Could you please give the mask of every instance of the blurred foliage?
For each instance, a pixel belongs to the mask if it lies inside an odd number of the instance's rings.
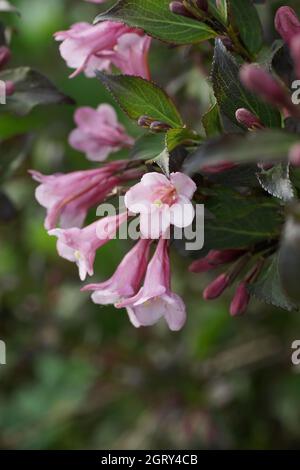
[[[29,159],[22,163],[13,179],[5,183],[4,190],[14,204],[18,215],[12,220],[1,223],[0,262],[0,337],[7,344],[7,365],[0,367],[0,447],[12,449],[67,449],[206,448],[281,448],[300,447],[300,413],[298,403],[300,392],[300,370],[291,364],[291,343],[300,336],[300,314],[286,312],[253,302],[247,316],[232,320],[227,311],[228,298],[208,304],[201,300],[201,292],[208,279],[186,273],[188,261],[173,257],[174,286],[188,303],[188,323],[181,333],[173,334],[162,324],[146,329],[136,330],[129,323],[124,311],[96,306],[80,290],[80,283],[74,266],[57,257],[54,240],[47,235],[43,227],[44,212],[34,200],[34,184],[26,172],[29,167],[48,173],[90,167],[83,155],[72,150],[67,143],[68,132],[72,129],[74,106],[37,108],[27,117],[0,116],[0,134],[2,138],[29,131],[33,132],[35,139]],[[83,76],[68,81],[69,71],[59,56],[58,47],[51,36],[55,31],[66,28],[75,21],[90,21],[99,11],[99,6],[78,0],[15,0],[14,4],[20,8],[22,16],[4,16],[12,28],[13,66],[29,65],[44,73],[80,105],[93,105],[112,100],[96,80],[88,80]],[[201,77],[199,53],[155,44],[151,52],[151,67],[154,79],[175,95],[186,120],[200,125],[201,114],[209,108],[208,92]],[[104,279],[111,274],[128,247],[126,242],[113,241],[101,250],[97,258],[95,279]],[[120,118],[132,135],[139,135],[139,130],[118,110]],[[201,46],[203,55],[207,46]]]

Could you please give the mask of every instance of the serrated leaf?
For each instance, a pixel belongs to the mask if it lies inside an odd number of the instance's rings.
[[[12,96],[7,97],[6,104],[0,106],[0,112],[12,112],[19,115],[24,115],[29,113],[36,105],[61,104],[74,104],[73,100],[62,93],[44,76],[38,72],[27,67],[21,67],[15,69],[0,71],[0,80],[13,82],[15,86],[15,91]]]
[[[219,109],[217,103],[216,103],[203,115],[202,120],[202,122],[206,135],[208,138],[213,137],[222,133],[222,126],[220,118]]]
[[[22,135],[18,135],[4,141],[0,142],[0,183],[1,183],[13,175],[13,174],[20,166],[28,154],[31,146],[32,140],[32,136],[27,134]]]
[[[227,116],[233,123],[238,124],[235,117],[237,109],[242,108],[246,108],[258,117],[266,127],[281,127],[281,116],[278,110],[261,101],[254,95],[246,90],[241,83],[239,77],[239,66],[230,52],[226,49],[221,40],[216,40],[213,66],[212,71],[212,80],[214,92],[218,104],[223,114]]]
[[[197,43],[211,38],[216,37],[216,33],[207,25],[200,21],[172,13],[169,8],[170,0],[120,0],[118,3],[106,12],[101,14],[96,17],[95,22],[108,20],[113,21],[120,21],[128,25],[136,28],[140,28],[151,36],[164,41],[176,44],[186,44]]]
[[[154,161],[161,169],[166,176],[169,177],[170,175],[169,161],[170,157],[168,150],[165,148],[154,160]]]
[[[262,47],[263,43],[263,35],[262,26],[256,9],[253,4],[251,0],[230,0],[230,6],[231,12],[233,16],[234,22],[240,34],[242,40],[244,44],[251,53],[254,54],[258,53]]]
[[[237,163],[267,162],[286,161],[290,147],[294,144],[298,142],[299,138],[296,134],[289,133],[283,130],[268,130],[260,131],[256,133],[252,132],[244,135],[227,135],[217,139],[213,139],[200,146],[198,150],[188,156],[184,165],[184,169],[187,173],[191,174],[198,171],[207,164],[212,165],[217,164],[225,160]]]
[[[99,79],[110,92],[122,108],[128,115],[131,119],[138,120],[141,116],[145,115],[156,121],[160,121],[170,125],[172,127],[178,128],[183,126],[181,118],[174,104],[168,95],[159,87],[153,83],[142,78],[138,77],[123,75],[108,75],[102,72],[97,71],[96,74]]]
[[[143,135],[137,139],[134,145],[131,149],[129,154],[129,158],[137,160],[138,159],[145,160],[149,160],[154,158],[161,153],[165,146],[165,134],[161,133],[155,134],[148,133]]]
[[[260,300],[268,304],[278,307],[282,308],[289,311],[297,310],[299,308],[293,302],[289,300],[283,290],[283,289],[279,274],[278,259],[278,254],[275,254],[269,262],[256,282],[248,286],[249,291],[251,295],[253,295]]]
[[[200,142],[201,138],[196,132],[187,128],[180,128],[178,129],[171,129],[167,131],[165,140],[166,142],[166,146],[169,152],[171,152],[177,147],[181,145],[192,145]]]
[[[257,177],[263,189],[273,196],[278,198],[286,202],[291,201],[295,196],[295,191],[289,176],[289,165],[280,163],[267,170],[261,170],[258,174],[257,172]]]

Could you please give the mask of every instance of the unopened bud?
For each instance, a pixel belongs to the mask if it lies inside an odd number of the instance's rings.
[[[9,96],[13,95],[15,91],[15,84],[11,81],[6,81],[5,83],[6,95]]]
[[[291,107],[291,103],[285,91],[279,83],[267,72],[261,68],[253,64],[245,65],[241,68],[240,75],[241,80],[244,85],[252,92],[257,94],[267,101],[276,106],[287,107]]]
[[[153,121],[150,117],[146,116],[141,116],[138,120],[138,124],[139,126],[148,128]]]
[[[284,6],[279,8],[276,14],[275,19],[275,27],[277,31],[285,42],[290,45],[294,37],[300,34],[300,23],[298,18],[294,10],[288,6]]]
[[[292,165],[296,167],[300,167],[300,143],[296,143],[298,144],[293,145],[290,150],[289,153],[289,160]]]
[[[165,131],[169,130],[171,126],[165,123],[158,121],[153,121],[150,125],[150,129],[153,131]]]
[[[220,297],[229,285],[231,280],[229,275],[225,273],[223,273],[218,277],[210,284],[207,286],[203,293],[203,298],[206,300],[212,300],[217,298]]]
[[[245,252],[245,250],[237,249],[229,249],[227,250],[212,250],[208,253],[207,258],[210,263],[216,266],[218,266],[229,263],[236,260],[242,256]]]
[[[205,173],[206,174],[218,174],[236,167],[236,164],[226,161],[225,161],[212,165],[208,165],[201,167],[201,172]]]
[[[202,273],[207,272],[211,270],[216,269],[216,265],[211,264],[207,258],[208,257],[203,257],[205,258],[202,258],[193,262],[189,267],[189,271],[193,273]]]
[[[236,116],[237,121],[248,129],[251,130],[263,129],[264,127],[262,123],[253,113],[248,110],[244,108],[239,108],[236,112],[235,116]]]
[[[249,304],[250,299],[250,295],[247,288],[247,283],[244,281],[239,284],[237,288],[230,306],[230,312],[231,316],[238,316],[244,314]]]
[[[192,14],[187,10],[181,2],[177,1],[174,1],[169,4],[169,8],[171,12],[178,15],[187,17],[194,18]]]
[[[11,52],[9,48],[5,46],[1,46],[0,49],[0,69],[4,67],[9,61],[11,57]]]

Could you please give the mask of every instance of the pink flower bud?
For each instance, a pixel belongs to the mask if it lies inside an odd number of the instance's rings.
[[[276,14],[275,19],[275,27],[277,31],[285,42],[290,45],[292,40],[296,35],[300,34],[300,23],[296,14],[294,10],[288,6],[284,6],[279,8]]]
[[[5,84],[6,91],[6,95],[9,96],[13,95],[15,91],[15,86],[13,82],[11,81],[6,81]]]
[[[4,67],[9,61],[11,57],[11,52],[9,48],[5,46],[1,46],[0,49],[0,69]]]
[[[261,129],[264,128],[264,127],[262,123],[253,113],[248,110],[244,108],[239,108],[236,112],[236,117],[237,121],[248,129],[251,130]]]
[[[193,262],[189,267],[189,271],[193,273],[202,273],[207,272],[216,268],[216,265],[211,264],[207,258],[208,257],[203,257],[205,258],[202,258]]]
[[[294,37],[291,42],[290,49],[291,55],[294,62],[296,75],[299,79],[300,77],[300,33],[299,35]]]
[[[267,101],[276,106],[285,107],[291,107],[291,103],[285,91],[279,83],[267,72],[261,68],[253,64],[245,65],[241,68],[240,75],[241,80],[245,87],[246,87],[251,91],[257,94]]]
[[[296,167],[300,167],[300,143],[298,143],[291,147],[291,148],[289,152],[289,160],[292,165]]]
[[[212,300],[217,298],[220,297],[227,287],[229,286],[230,282],[230,277],[227,273],[223,273],[218,277],[210,284],[206,288],[203,293],[203,298],[206,300]]]
[[[211,250],[208,255],[207,258],[210,263],[216,266],[229,263],[236,260],[237,259],[245,253],[245,250],[237,249],[230,249],[226,250]]]
[[[181,2],[177,1],[173,1],[169,4],[169,8],[171,12],[178,15],[187,17],[194,18],[192,14],[187,10]]]
[[[248,306],[250,299],[250,295],[247,289],[247,283],[243,281],[238,286],[230,306],[230,312],[231,316],[235,316],[242,315],[246,310]]]
[[[218,174],[231,169],[235,167],[237,165],[233,163],[228,161],[224,161],[213,165],[208,165],[204,166],[201,168],[201,172],[208,174]]]

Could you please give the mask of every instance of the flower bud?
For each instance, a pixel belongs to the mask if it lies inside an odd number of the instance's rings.
[[[260,120],[253,113],[248,110],[244,108],[239,108],[236,112],[235,116],[236,116],[237,121],[248,129],[250,130],[263,129],[264,127]]]
[[[230,312],[231,316],[238,316],[244,314],[248,306],[250,299],[250,295],[247,289],[247,283],[244,281],[239,284],[237,288],[230,306]]]
[[[11,81],[6,81],[5,84],[6,91],[6,95],[9,96],[13,95],[15,91],[15,84]]]
[[[193,273],[202,273],[207,272],[211,270],[216,269],[216,265],[211,264],[207,258],[208,257],[203,257],[205,258],[202,258],[193,262],[189,267],[189,271]]]
[[[150,125],[150,130],[154,131],[158,131],[158,132],[162,131],[166,131],[170,129],[171,127],[171,126],[163,122],[157,121],[153,121]]]
[[[212,283],[207,286],[203,293],[203,298],[206,300],[212,300],[217,298],[220,297],[225,290],[229,285],[231,280],[229,275],[227,273],[223,273],[215,279]]]
[[[208,174],[218,174],[233,168],[237,165],[233,163],[228,161],[224,161],[213,165],[208,165],[204,166],[201,168],[201,172]]]
[[[291,108],[291,103],[285,91],[279,83],[267,72],[261,68],[253,64],[245,65],[241,68],[240,75],[241,80],[245,87],[246,87],[252,92],[257,94],[267,101],[276,106],[285,107]]]
[[[288,6],[284,6],[279,8],[276,14],[275,19],[275,27],[277,31],[285,42],[290,46],[292,39],[300,33],[300,23],[298,18],[294,10]]]
[[[141,116],[138,120],[138,125],[142,127],[148,128],[153,121],[150,117],[146,116]]]
[[[237,249],[229,249],[225,250],[212,250],[208,253],[207,258],[210,263],[215,266],[219,266],[220,265],[229,263],[236,260],[237,259],[245,253],[245,250]]]
[[[171,12],[178,15],[187,17],[194,18],[192,14],[187,10],[181,2],[177,1],[173,1],[169,4],[169,8]]]
[[[298,144],[293,145],[290,150],[289,153],[289,160],[292,165],[296,167],[300,167],[300,143],[296,143]]]
[[[4,67],[9,61],[11,57],[11,52],[9,48],[5,46],[1,46],[0,49],[0,69]]]

